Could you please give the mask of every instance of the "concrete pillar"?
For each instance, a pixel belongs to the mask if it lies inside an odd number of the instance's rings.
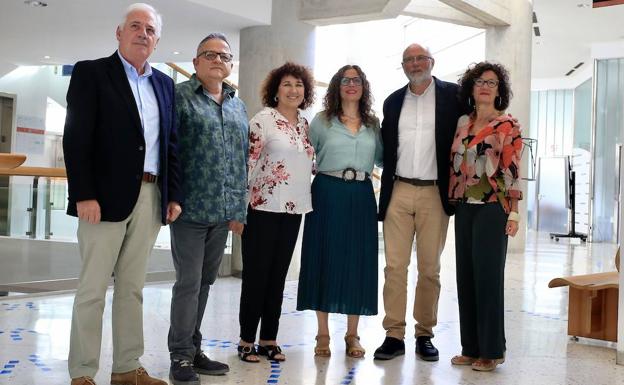
[[[268,72],[288,61],[293,61],[313,69],[315,56],[315,26],[299,21],[299,2],[290,0],[273,0],[271,26],[265,26],[249,27],[241,30],[240,39],[239,95],[246,104],[250,118],[262,108],[259,95],[260,87]]]
[[[506,2],[511,20],[509,26],[491,26],[486,29],[486,60],[498,62],[504,65],[509,70],[511,87],[513,95],[508,112],[515,116],[523,127],[525,136],[528,130],[530,115],[531,56],[532,50],[532,2],[528,0],[510,0]],[[509,249],[513,251],[524,251],[526,241],[526,225],[527,209],[526,198],[520,202],[519,211],[523,218],[518,234],[509,240]],[[526,154],[521,162],[522,176],[526,176],[526,171],[529,165]],[[522,188],[526,195],[528,182],[524,181]]]
[[[282,65],[287,61],[292,61],[306,66],[313,70],[315,55],[315,26],[299,21],[300,1],[284,0],[273,0],[271,26],[249,27],[241,30],[240,37],[239,97],[244,101],[250,118],[262,109],[262,105],[259,92],[263,81],[271,70]],[[300,265],[302,223],[297,244],[294,253],[287,279],[297,279]],[[232,257],[232,269],[233,273],[242,271],[242,259],[240,251],[240,237],[233,237]]]

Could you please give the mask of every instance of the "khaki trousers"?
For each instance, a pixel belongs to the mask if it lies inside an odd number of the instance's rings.
[[[440,256],[445,243],[449,219],[442,207],[437,186],[417,187],[404,182],[395,181],[392,195],[383,225],[386,265],[384,270],[385,280],[383,292],[385,315],[383,323],[387,336],[401,339],[405,337],[407,292],[407,275],[410,262],[413,242],[416,235],[416,251],[418,276],[413,311],[413,316],[416,321],[415,336],[433,336],[433,328],[437,323],[437,314],[440,289]]]
[[[161,226],[160,193],[156,184],[143,182],[137,202],[130,216],[121,222],[101,222],[95,225],[79,219],[78,240],[82,265],[77,292],[74,301],[68,362],[70,377],[75,378],[85,376],[94,377],[99,367],[99,363],[102,333],[102,319],[107,288],[112,273],[114,273],[114,288],[112,311],[113,373],[127,372],[140,367],[139,357],[143,355],[143,342],[142,291],[145,279],[147,261]]]

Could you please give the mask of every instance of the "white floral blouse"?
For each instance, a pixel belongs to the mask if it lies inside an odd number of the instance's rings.
[[[303,214],[312,210],[311,199],[311,176],[313,164],[314,150],[308,138],[309,129],[307,120],[299,113],[297,126],[292,125],[277,109],[266,107],[250,120],[248,173],[250,206],[256,210],[275,212],[283,212],[293,214]]]

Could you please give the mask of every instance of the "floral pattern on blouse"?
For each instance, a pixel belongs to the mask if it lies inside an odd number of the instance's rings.
[[[519,171],[522,149],[522,140],[520,126],[516,124],[510,115],[502,115],[493,120],[474,135],[468,134],[473,125],[473,120],[467,116],[462,116],[459,120],[451,150],[450,169],[449,198],[456,201],[500,202],[507,214],[510,210],[510,199],[522,199],[522,193],[519,183]]]
[[[311,211],[311,189],[310,184],[314,151],[308,136],[309,129],[307,120],[300,114],[296,125],[289,123],[287,119],[275,109],[267,107],[254,116],[250,122],[248,171],[249,179],[249,204],[254,209],[275,212],[283,212],[295,214],[303,214]]]

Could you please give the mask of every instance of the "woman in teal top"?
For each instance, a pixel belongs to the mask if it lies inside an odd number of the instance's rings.
[[[305,220],[297,305],[298,310],[316,310],[318,325],[315,352],[318,356],[330,356],[328,313],[347,314],[346,353],[349,357],[362,358],[365,352],[360,344],[357,330],[360,315],[377,315],[377,268],[378,252],[376,202],[370,177],[374,164],[381,165],[382,149],[379,133],[379,122],[371,110],[371,96],[369,84],[362,70],[357,65],[348,65],[343,67],[332,77],[324,101],[324,109],[311,122],[309,136],[316,153],[317,173],[312,184],[312,212],[307,214]]]

